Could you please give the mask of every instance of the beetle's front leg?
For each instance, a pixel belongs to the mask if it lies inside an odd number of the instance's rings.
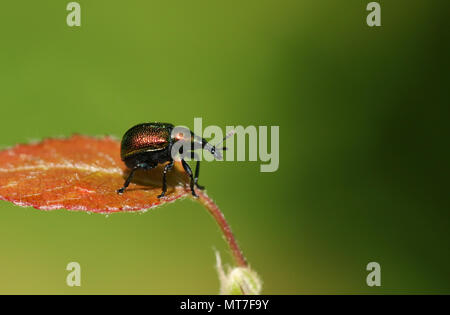
[[[196,166],[194,178],[194,184],[198,189],[203,190],[205,189],[205,187],[201,185],[198,184],[199,173],[200,167],[200,161],[195,153],[196,152],[191,152],[191,159],[195,159],[196,161]]]
[[[194,185],[194,180],[192,171],[190,167],[187,162],[183,159],[181,159],[182,165],[187,174],[189,175],[190,179],[190,188],[193,196],[198,197],[196,193],[195,194]]]
[[[197,161],[196,166],[195,174],[194,178],[194,182],[195,186],[201,190],[204,190],[205,188],[205,186],[199,185],[198,182],[199,173],[200,165],[200,161]]]

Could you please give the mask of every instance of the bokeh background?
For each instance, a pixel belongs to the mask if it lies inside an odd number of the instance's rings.
[[[369,28],[366,24],[366,1],[263,0],[229,1],[81,1],[81,28],[66,26],[66,1],[20,1],[2,2],[0,18],[0,102],[1,106],[0,143],[1,148],[36,139],[78,133],[93,135],[110,134],[120,137],[130,126],[143,121],[165,121],[193,127],[193,117],[203,117],[203,125],[280,125],[280,167],[276,173],[259,173],[259,162],[203,163],[201,181],[224,212],[253,268],[263,277],[265,294],[345,293],[450,293],[448,120],[449,116],[449,38],[444,36],[448,18],[447,1],[381,0],[382,27]],[[201,205],[185,199],[143,214],[91,215],[63,210],[46,212],[0,202],[0,293],[216,294],[219,288],[213,248],[218,249],[227,263],[232,261],[218,228]],[[66,266],[72,260],[82,264],[82,287],[66,286]],[[366,264],[372,261],[381,263],[382,287],[366,286]]]

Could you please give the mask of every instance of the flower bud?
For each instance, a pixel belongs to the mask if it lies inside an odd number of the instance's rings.
[[[260,278],[256,272],[252,270],[248,267],[235,267],[231,269],[226,274],[223,269],[220,256],[218,252],[216,252],[217,268],[221,285],[220,294],[225,295],[260,295],[262,288],[262,282]]]

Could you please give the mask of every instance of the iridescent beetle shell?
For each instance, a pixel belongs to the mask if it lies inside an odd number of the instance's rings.
[[[122,139],[121,146],[121,159],[125,161],[127,158],[137,154],[148,152],[153,152],[163,150],[168,147],[171,141],[171,133],[174,127],[172,124],[166,123],[158,123],[147,123],[139,124],[133,127],[126,132]]]

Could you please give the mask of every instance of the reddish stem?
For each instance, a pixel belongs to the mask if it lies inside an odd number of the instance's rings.
[[[199,197],[198,199],[206,208],[216,221],[221,229],[223,233],[231,251],[234,259],[237,266],[242,267],[248,267],[247,262],[232,232],[230,227],[227,222],[223,214],[219,208],[209,196],[203,191],[197,190],[196,192]]]

